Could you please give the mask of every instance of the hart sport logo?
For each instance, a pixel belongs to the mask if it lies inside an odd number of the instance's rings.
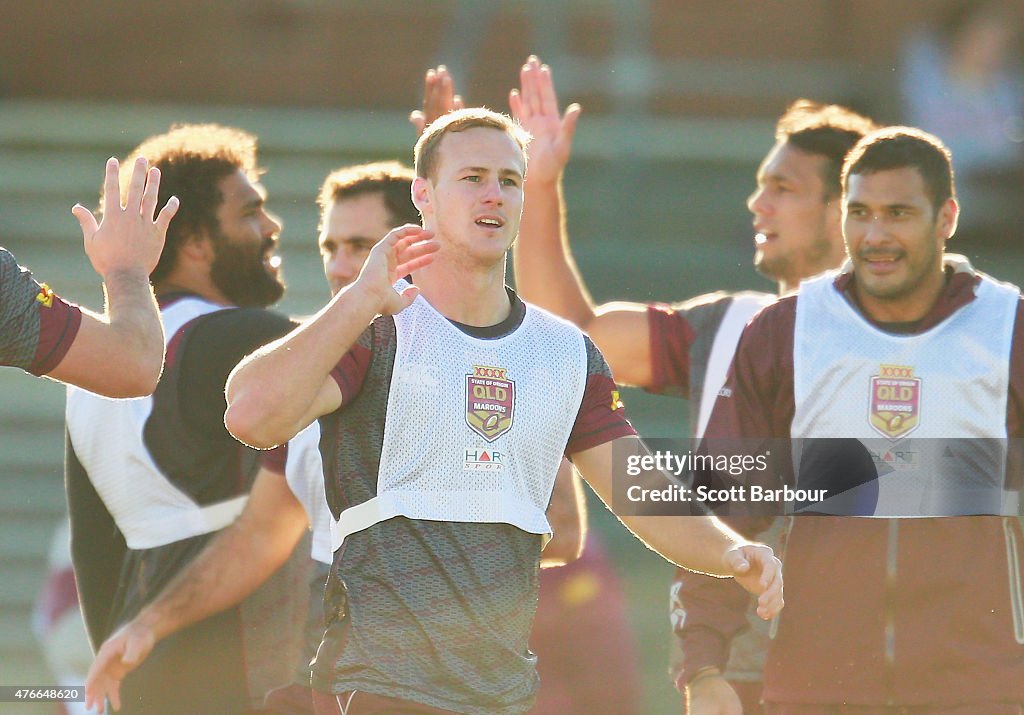
[[[884,436],[893,439],[906,435],[918,426],[920,418],[921,379],[913,377],[913,367],[894,365],[881,365],[878,375],[872,377],[870,383],[871,396],[869,420],[872,427]]]
[[[474,373],[466,376],[467,423],[471,429],[489,442],[493,441],[510,429],[513,422],[515,394],[515,383],[507,378],[507,368],[483,366],[473,366]]]
[[[504,455],[497,451],[489,449],[468,447],[464,449],[464,471],[492,471],[490,472],[502,471],[504,467]]]

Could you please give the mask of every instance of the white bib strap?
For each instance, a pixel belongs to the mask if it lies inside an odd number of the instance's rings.
[[[217,531],[230,525],[242,513],[249,495],[242,495],[223,501],[186,511],[173,513],[163,518],[133,521],[122,526],[127,545],[130,549],[141,549],[154,548],[187,538]]]

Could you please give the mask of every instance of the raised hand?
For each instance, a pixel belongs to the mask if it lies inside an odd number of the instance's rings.
[[[757,615],[767,621],[777,615],[784,605],[783,592],[782,565],[769,547],[761,544],[746,544],[732,548],[725,553],[724,560],[727,569],[739,584],[749,592],[758,596]]]
[[[116,158],[107,160],[104,187],[104,210],[102,222],[98,222],[93,213],[80,204],[73,206],[72,212],[79,222],[83,233],[85,251],[97,273],[104,278],[119,271],[141,271],[147,277],[157,265],[162,251],[168,225],[178,209],[178,199],[172,196],[154,220],[160,185],[160,171],[155,167],[147,171],[148,161],[140,156],[135,162],[130,180],[125,205],[121,203],[118,175],[120,167]]]
[[[99,650],[88,672],[85,685],[86,707],[90,710],[95,704],[99,713],[103,712],[105,699],[109,698],[113,710],[120,710],[120,686],[125,676],[140,665],[148,657],[156,642],[155,636],[151,629],[141,624],[129,623],[105,641]]]
[[[520,70],[520,88],[511,90],[509,97],[509,104],[512,114],[533,137],[528,147],[528,180],[552,182],[558,179],[569,159],[573,137],[581,108],[579,104],[570,104],[563,116],[559,114],[558,104],[550,69],[535,56],[530,56]]]
[[[382,314],[395,314],[408,307],[419,293],[419,287],[410,286],[400,293],[393,289],[394,282],[431,263],[440,246],[439,242],[433,238],[433,232],[413,224],[408,224],[392,230],[372,249],[353,287],[372,295],[378,304],[378,312]]]
[[[429,69],[426,73],[424,83],[424,96],[422,109],[411,112],[409,120],[414,127],[418,137],[427,126],[441,116],[455,110],[463,108],[464,104],[461,96],[455,93],[454,81],[445,65],[440,65],[435,69]]]

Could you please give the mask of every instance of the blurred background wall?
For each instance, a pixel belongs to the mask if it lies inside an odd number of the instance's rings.
[[[771,145],[774,119],[797,96],[844,103],[887,123],[905,120],[901,64],[908,41],[955,6],[945,0],[503,0],[221,0],[0,2],[0,242],[66,298],[99,308],[98,282],[80,248],[78,227],[68,210],[74,202],[95,203],[105,157],[124,154],[144,137],[178,121],[221,121],[259,134],[271,208],[285,220],[281,249],[290,290],[280,308],[295,315],[315,311],[328,296],[316,251],[316,188],[330,168],[356,161],[390,158],[411,162],[413,132],[404,117],[419,104],[424,69],[447,63],[468,103],[506,110],[506,97],[527,54],[536,53],[552,66],[562,102],[579,101],[585,106],[566,183],[574,251],[596,299],[678,300],[715,289],[774,289],[753,271],[750,217],[744,206],[758,162]],[[51,683],[35,650],[29,627],[31,605],[42,579],[50,535],[65,510],[61,474],[63,390],[0,370],[0,683]],[[605,533],[627,584],[643,659],[647,713],[673,712],[676,700],[666,673],[668,567],[629,537],[594,503],[594,527]],[[687,431],[685,402],[628,391],[624,398],[640,431],[652,437]],[[1024,263],[1014,234],[995,241],[960,237],[952,246],[1006,280],[1024,281]]]

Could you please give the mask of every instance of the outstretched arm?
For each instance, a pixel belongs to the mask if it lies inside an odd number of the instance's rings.
[[[532,55],[520,71],[520,89],[510,91],[509,102],[512,113],[534,137],[528,147],[528,167],[524,190],[524,208],[519,235],[513,254],[517,287],[523,298],[570,320],[590,335],[606,358],[619,384],[650,386],[653,382],[647,309],[643,304],[618,302],[596,307],[579,273],[570,248],[562,186],[562,177],[571,152],[571,146],[581,107],[572,103],[561,116],[550,70]]]
[[[624,516],[616,514],[624,525],[650,548],[668,560],[687,569],[715,576],[732,577],[745,589],[758,596],[758,615],[767,620],[776,615],[783,605],[781,564],[769,547],[749,541],[712,516]],[[618,451],[621,460],[626,455],[648,455],[647,449],[637,437],[621,437],[573,455],[573,460],[583,477],[610,509],[613,501],[612,478],[614,466],[613,451]]]
[[[424,96],[422,109],[411,112],[409,118],[418,136],[423,133],[424,129],[439,117],[449,112],[463,108],[464,104],[461,96],[455,93],[454,81],[445,65],[440,65],[435,69],[429,69],[426,73],[424,83]]]
[[[116,632],[100,647],[86,681],[86,707],[96,704],[102,709],[104,698],[109,698],[115,710],[120,708],[119,688],[124,677],[142,663],[160,640],[177,631],[236,604],[253,592],[284,563],[308,526],[306,514],[301,504],[292,493],[282,475],[262,468],[257,476],[244,511],[234,523],[218,534],[200,554],[168,584],[166,588],[134,618]]]
[[[412,303],[419,289],[411,286],[399,295],[392,286],[400,278],[430,263],[439,245],[430,232],[418,226],[407,225],[393,230],[372,249],[357,280],[341,291],[317,314],[284,337],[265,346],[242,361],[229,376],[226,390],[228,403],[225,423],[230,432],[241,441],[258,448],[269,448],[285,442],[321,415],[332,412],[340,407],[343,395],[329,373],[353,345],[363,331],[378,314],[395,314]]]
[[[97,273],[104,279],[106,312],[100,316],[83,310],[81,326],[67,354],[48,376],[110,397],[132,397],[152,393],[162,369],[164,341],[158,310],[149,282],[149,275],[159,260],[168,226],[178,208],[178,200],[172,197],[154,220],[160,180],[159,169],[149,169],[146,159],[139,157],[134,165],[125,203],[121,204],[118,180],[118,162],[113,158],[107,161],[104,188],[104,216],[99,223],[89,210],[78,204],[71,210],[82,227],[85,251]]]

